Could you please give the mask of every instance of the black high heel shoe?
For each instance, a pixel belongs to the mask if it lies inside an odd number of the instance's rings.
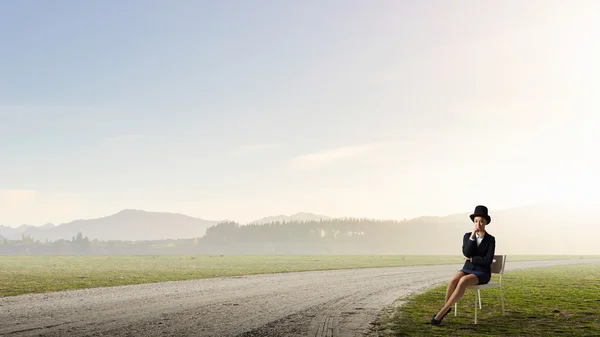
[[[437,313],[433,315],[433,316],[430,322],[433,325],[440,325],[442,321],[446,316],[447,315],[452,311],[452,310],[451,306],[450,309],[444,314],[440,320],[436,320],[435,317],[437,314]]]

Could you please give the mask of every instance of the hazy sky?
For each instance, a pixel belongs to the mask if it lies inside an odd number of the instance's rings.
[[[287,1],[75,1],[3,1],[0,8],[0,225],[57,223],[109,215],[125,208],[183,213],[211,220],[230,219],[243,222],[270,215],[303,211],[338,216],[397,218],[465,212],[482,203],[495,210],[550,199],[592,203],[600,186],[598,152],[600,121],[600,46],[600,1],[356,1],[352,0]]]

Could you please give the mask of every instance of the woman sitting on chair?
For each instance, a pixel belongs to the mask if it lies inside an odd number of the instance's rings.
[[[463,268],[451,277],[448,283],[445,300],[445,304],[438,313],[433,316],[430,323],[434,325],[439,325],[444,317],[452,310],[452,306],[462,297],[467,287],[480,284],[486,284],[490,281],[491,275],[491,266],[495,251],[496,242],[494,237],[486,232],[485,228],[491,221],[487,207],[479,205],[470,217],[474,224],[474,228],[472,232],[464,233],[462,249],[465,261]]]

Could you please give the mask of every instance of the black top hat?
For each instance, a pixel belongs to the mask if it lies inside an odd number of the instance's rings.
[[[470,219],[473,221],[476,216],[480,216],[485,218],[487,220],[487,224],[489,224],[491,222],[491,218],[488,214],[488,209],[487,207],[482,205],[477,205],[479,206],[476,206],[474,211],[473,214],[470,215]]]

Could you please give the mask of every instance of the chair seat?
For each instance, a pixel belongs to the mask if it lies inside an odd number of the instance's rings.
[[[467,288],[476,289],[483,289],[497,287],[499,286],[499,282],[488,282],[490,283],[479,285],[470,286]]]

